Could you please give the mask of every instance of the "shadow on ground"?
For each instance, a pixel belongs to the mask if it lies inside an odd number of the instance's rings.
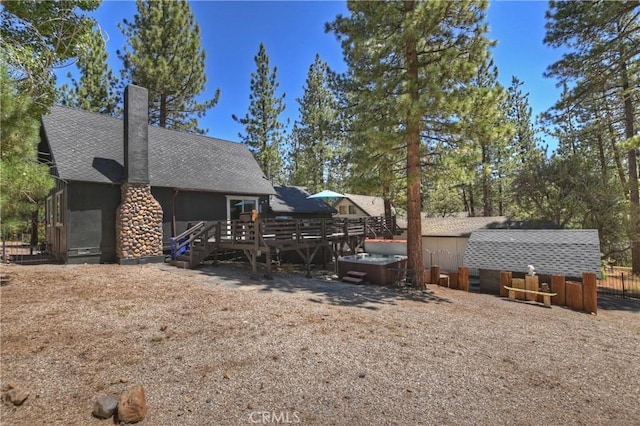
[[[214,284],[223,285],[229,288],[252,289],[260,293],[276,292],[289,293],[309,293],[309,301],[316,303],[327,303],[332,305],[349,306],[374,310],[379,309],[383,305],[394,305],[400,300],[428,303],[451,303],[450,300],[437,296],[431,290],[419,291],[405,287],[385,287],[373,285],[357,285],[340,282],[332,271],[320,270],[312,270],[312,278],[305,278],[306,272],[301,269],[293,267],[281,268],[274,268],[271,280],[264,278],[257,280],[250,278],[251,267],[246,263],[221,263],[217,265],[204,265],[198,268],[197,272],[212,277],[206,281]],[[173,270],[177,268],[168,267]]]
[[[628,298],[623,298],[619,296],[615,296],[598,294],[598,308],[602,310],[615,310],[633,312],[640,312],[640,299]]]

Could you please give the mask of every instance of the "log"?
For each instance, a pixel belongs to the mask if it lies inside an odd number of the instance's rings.
[[[436,265],[432,265],[430,269],[430,274],[431,278],[430,283],[433,284],[439,284],[440,272],[440,267]]]
[[[457,272],[452,272],[449,274],[450,284],[450,288],[453,289],[459,289],[459,273]]]
[[[512,287],[516,289],[526,289],[525,286],[525,280],[520,278],[516,278],[512,279]],[[526,293],[520,292],[516,292],[516,296],[515,294],[516,299],[521,300],[525,300],[526,298]]]
[[[527,275],[525,278],[525,289],[532,291],[539,291],[539,281],[538,276]],[[537,301],[537,295],[533,293],[525,293],[525,299],[529,301]]]
[[[512,272],[508,271],[503,271],[501,272],[500,281],[500,296],[503,297],[507,297],[508,295],[508,290],[504,288],[506,287],[504,286],[510,286],[511,284],[512,276]]]
[[[458,285],[459,289],[465,291],[469,292],[469,269],[466,267],[460,267],[459,270]]]
[[[583,307],[584,311],[590,313],[597,314],[597,277],[595,273],[583,273]]]
[[[565,287],[565,276],[561,275],[552,275],[551,284],[551,291],[558,295],[552,298],[552,304],[562,306],[566,306]]]

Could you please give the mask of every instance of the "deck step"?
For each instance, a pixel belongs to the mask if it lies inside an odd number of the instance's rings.
[[[344,276],[342,279],[343,282],[346,282],[354,284],[359,284],[363,282],[363,279],[350,276]]]
[[[188,261],[176,260],[171,260],[170,264],[173,266],[174,266],[185,269],[190,269],[190,266]]]
[[[347,276],[362,278],[366,277],[367,273],[366,272],[354,271],[348,271],[347,274]]]

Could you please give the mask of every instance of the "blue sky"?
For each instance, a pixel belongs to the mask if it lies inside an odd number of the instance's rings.
[[[308,69],[317,53],[336,71],[345,71],[341,48],[333,33],[324,33],[325,23],[331,21],[339,14],[347,14],[346,1],[192,1],[191,7],[202,34],[202,45],[206,52],[207,94],[211,97],[217,87],[221,89],[221,100],[200,122],[200,127],[209,129],[209,136],[238,141],[238,133],[245,130],[230,117],[233,113],[243,118],[248,109],[250,76],[255,70],[254,58],[260,43],[264,42],[272,67],[277,66],[280,91],[286,93],[286,109],[282,116],[284,122],[288,117],[292,122],[298,118],[298,105],[295,100],[302,96]],[[554,104],[559,94],[554,81],[542,77],[545,68],[560,58],[561,53],[543,45],[546,1],[491,1],[488,13],[490,30],[489,37],[499,42],[493,52],[500,74],[499,79],[503,85],[510,86],[512,74],[525,83],[524,90],[530,94],[530,103],[536,116]],[[108,46],[111,66],[117,74],[122,65],[115,52],[126,42],[116,24],[126,18],[131,20],[136,11],[135,1],[107,1],[93,14],[109,37]]]

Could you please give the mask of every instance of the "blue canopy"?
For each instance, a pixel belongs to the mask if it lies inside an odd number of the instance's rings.
[[[307,197],[308,199],[315,198],[344,198],[345,196],[346,195],[342,194],[329,190],[324,190],[322,191],[317,193],[309,196]]]

